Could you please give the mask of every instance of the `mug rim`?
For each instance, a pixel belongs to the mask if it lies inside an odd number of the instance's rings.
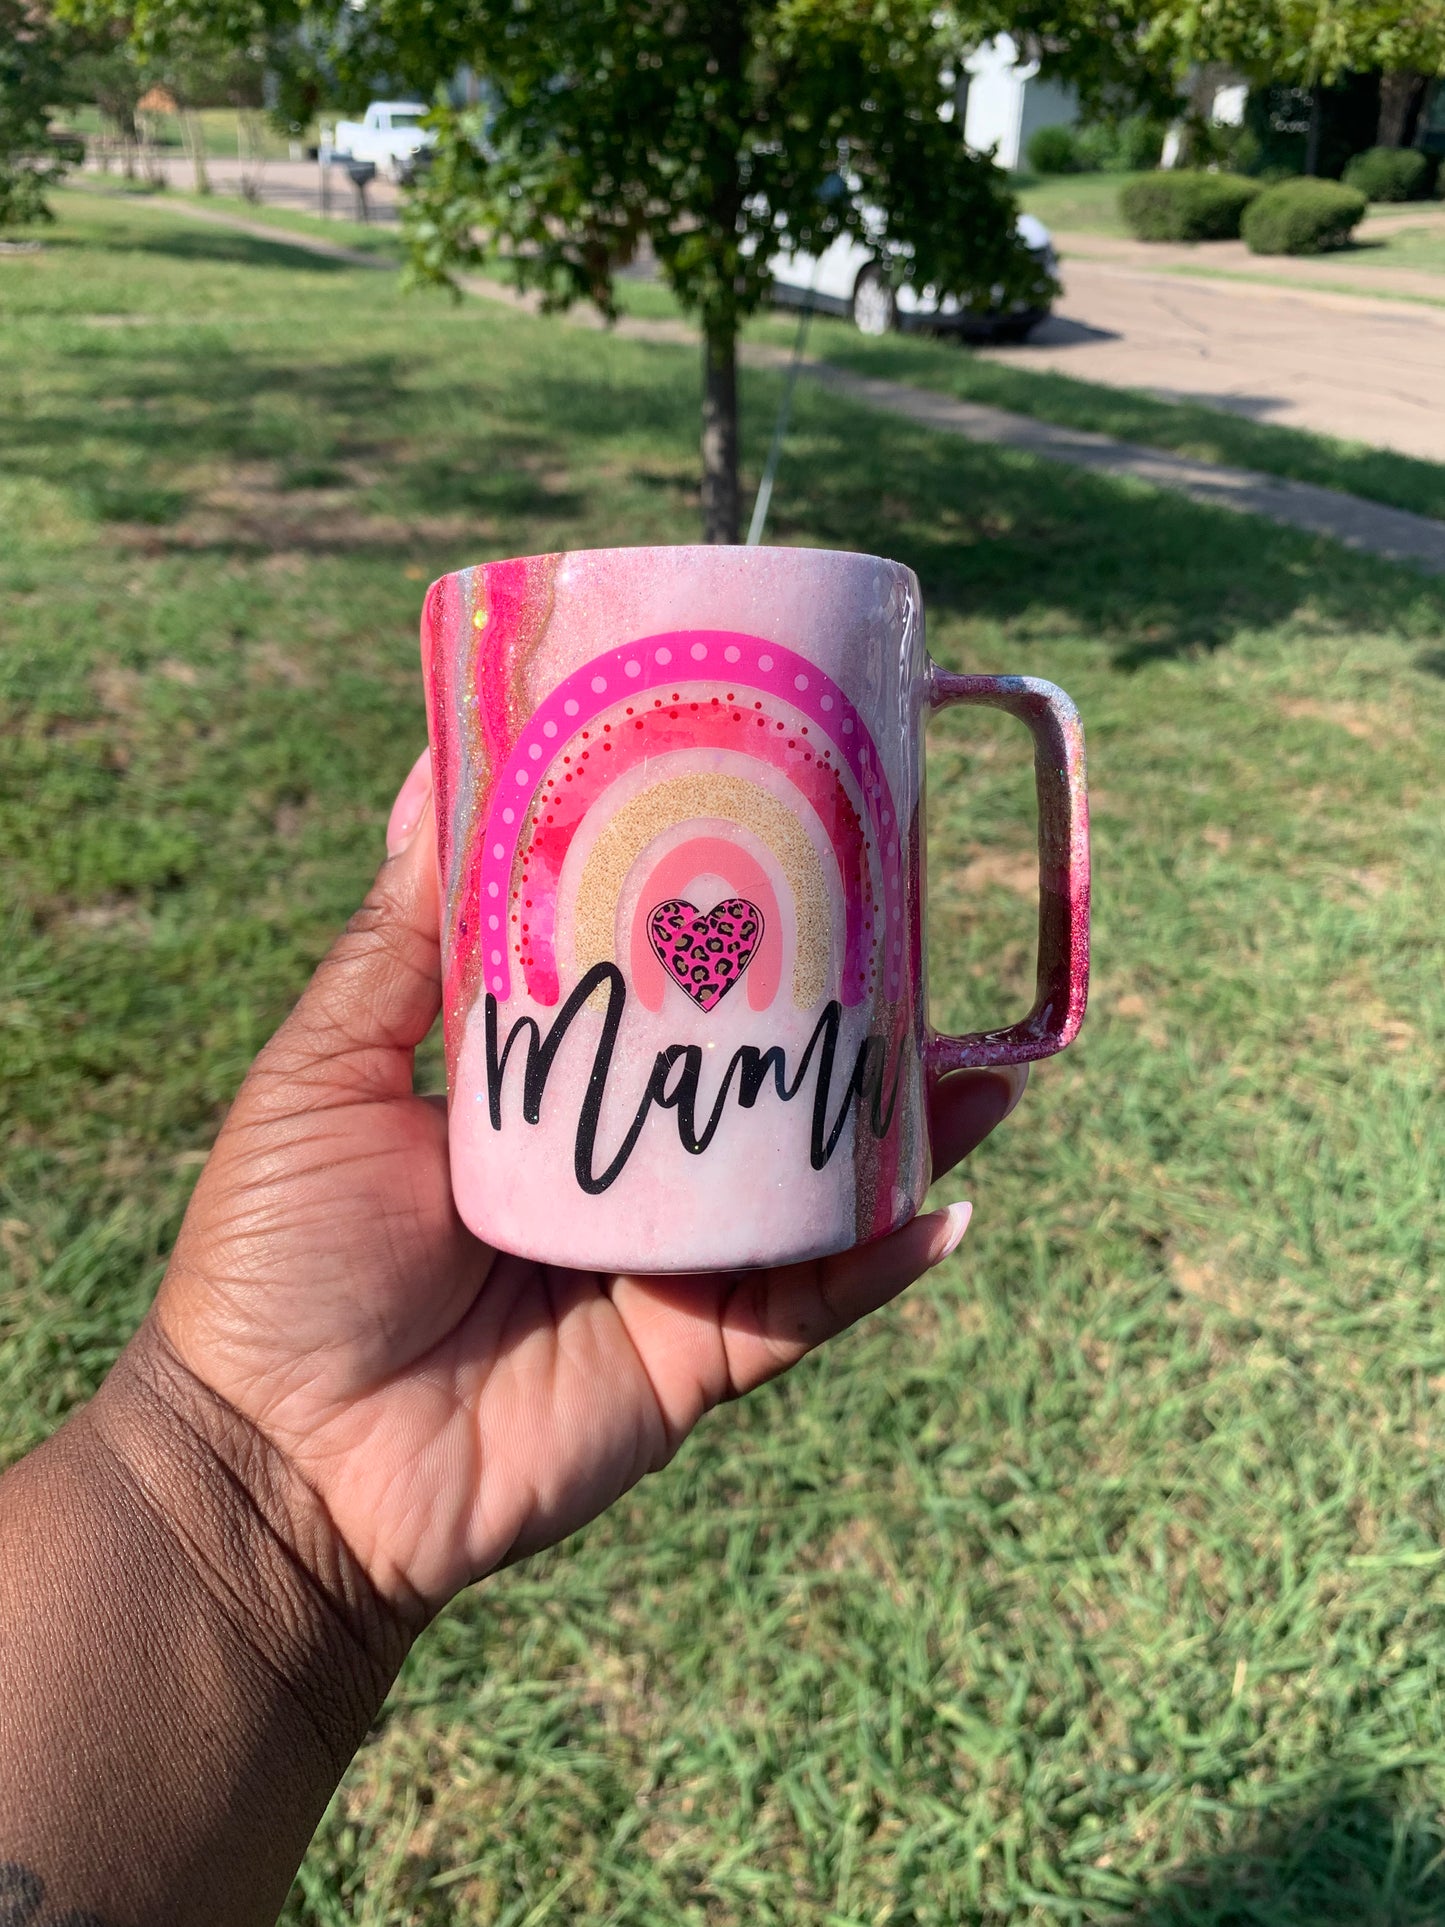
[[[487,567],[510,563],[538,562],[555,558],[584,558],[610,556],[681,556],[714,558],[731,554],[821,558],[828,560],[878,564],[902,571],[916,578],[916,571],[908,563],[873,552],[786,544],[727,544],[680,543],[676,544],[642,544],[543,551],[522,555],[495,556],[484,561],[447,571],[433,580],[440,582]]]

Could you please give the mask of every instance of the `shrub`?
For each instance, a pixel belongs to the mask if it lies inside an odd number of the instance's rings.
[[[1074,147],[1079,171],[1088,172],[1110,171],[1114,164],[1116,141],[1114,128],[1102,123],[1095,123],[1074,129]]]
[[[43,169],[0,161],[0,230],[53,220],[44,196],[44,188],[49,176]]]
[[[1262,191],[1259,183],[1229,174],[1181,170],[1158,172],[1122,188],[1119,205],[1126,224],[1137,238],[1148,241],[1198,241],[1239,237],[1242,213]]]
[[[1161,156],[1166,129],[1162,123],[1145,115],[1134,115],[1121,122],[1117,130],[1117,145],[1115,165],[1122,171],[1135,172],[1156,168]]]
[[[1119,120],[1096,121],[1075,130],[1075,149],[1082,171],[1139,172],[1156,167],[1161,154],[1165,130],[1161,124],[1144,115],[1135,115]]]
[[[1069,126],[1053,125],[1037,129],[1030,138],[1027,147],[1027,158],[1032,170],[1043,175],[1060,175],[1082,171],[1083,166],[1075,133]]]
[[[1428,192],[1430,165],[1426,155],[1415,150],[1375,147],[1353,157],[1346,166],[1343,176],[1345,184],[1363,194],[1369,202],[1401,202],[1423,197]]]
[[[1301,178],[1265,190],[1247,210],[1242,221],[1243,236],[1251,251],[1258,254],[1314,254],[1343,245],[1367,209],[1365,194],[1336,182]]]

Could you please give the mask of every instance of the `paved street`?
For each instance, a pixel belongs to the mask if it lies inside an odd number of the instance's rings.
[[[1083,379],[1226,407],[1261,421],[1333,434],[1434,460],[1445,460],[1445,306],[1331,293],[1308,284],[1286,288],[1245,281],[1208,280],[1141,267],[1127,244],[1116,244],[1108,260],[1095,253],[1099,238],[1090,236],[1090,258],[1064,254],[1064,293],[1055,315],[1024,347],[991,351],[1010,366],[1051,370]],[[1270,264],[1285,275],[1293,263]],[[1298,264],[1316,272],[1324,262]]]
[[[316,163],[267,160],[260,171],[260,193],[263,204],[317,215],[323,212],[322,173]],[[241,170],[236,159],[210,158],[206,163],[212,190],[224,207],[239,199]],[[366,191],[370,219],[391,224],[397,220],[398,190],[380,176]],[[330,214],[337,218],[356,219],[357,205],[354,190],[343,168],[334,165],[330,172]],[[188,160],[170,153],[158,162],[168,186],[183,192],[194,190],[194,175]]]

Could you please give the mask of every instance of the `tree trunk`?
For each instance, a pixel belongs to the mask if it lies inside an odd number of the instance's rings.
[[[1427,83],[1425,75],[1412,70],[1397,70],[1384,72],[1381,77],[1377,146],[1401,149],[1412,142]]]
[[[193,108],[182,106],[180,116],[184,146],[193,170],[194,180],[194,191],[199,195],[209,195],[210,185],[206,163],[204,134],[198,118]]]
[[[738,424],[736,358],[736,321],[731,317],[704,316],[702,425],[701,429],[703,536],[707,544],[737,544],[740,536],[740,507],[738,469]]]
[[[238,110],[237,133],[238,155],[240,170],[240,191],[242,198],[253,204],[261,204],[265,163],[263,145],[264,136],[262,119],[258,110],[242,107]]]

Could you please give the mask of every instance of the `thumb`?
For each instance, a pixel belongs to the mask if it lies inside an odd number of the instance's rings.
[[[388,854],[363,904],[317,969],[294,1010],[258,1058],[251,1081],[285,1091],[288,1109],[303,1110],[349,1101],[371,1101],[412,1094],[412,1054],[431,1028],[440,1006],[439,901],[430,750],[416,761],[398,794],[387,829]]]

